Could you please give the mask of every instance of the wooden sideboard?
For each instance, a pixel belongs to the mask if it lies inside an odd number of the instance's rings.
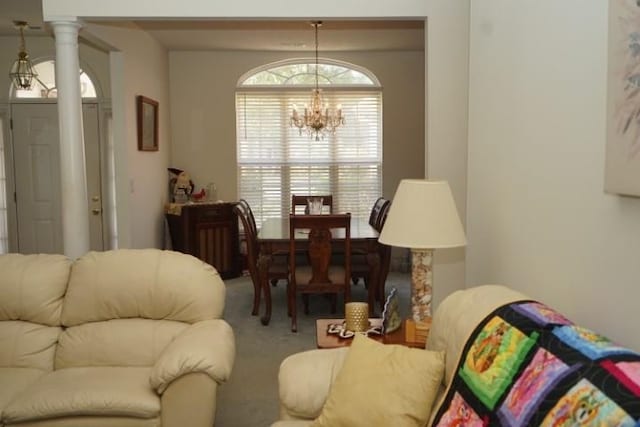
[[[223,279],[241,276],[241,261],[239,247],[238,219],[233,210],[235,203],[195,203],[182,205],[177,209],[172,209],[166,215],[173,250],[190,254],[214,266]]]

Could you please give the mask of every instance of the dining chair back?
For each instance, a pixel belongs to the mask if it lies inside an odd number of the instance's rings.
[[[309,265],[298,265],[295,257],[289,257],[288,309],[291,319],[291,328],[292,332],[297,332],[297,295],[320,294],[343,294],[345,303],[350,300],[351,235],[351,214],[311,215],[297,215],[291,214],[289,218],[289,254],[296,254],[302,247],[308,252]],[[334,253],[342,253],[340,265],[332,265],[331,260]],[[309,310],[305,303],[305,311]],[[332,302],[335,307],[335,298]]]
[[[322,206],[328,206],[329,214],[333,214],[333,199],[332,195],[297,195],[293,194],[291,201],[291,214],[299,214],[300,212],[304,212],[304,214],[309,214],[309,210],[308,205],[309,198],[322,198]],[[296,208],[301,207],[303,208]]]
[[[244,231],[244,238],[246,246],[247,266],[254,288],[254,297],[252,311],[252,315],[257,315],[259,309],[261,293],[261,282],[258,267],[258,257],[259,251],[257,234],[258,232],[254,216],[251,207],[245,199],[240,199],[233,209],[240,220]],[[288,280],[288,264],[286,259],[278,262],[279,257],[274,257],[270,265],[267,274],[267,278],[276,282],[280,279]]]
[[[245,199],[241,198],[240,200],[239,198],[238,204],[246,213],[248,217],[249,225],[251,227],[253,234],[257,236],[257,226],[253,212],[249,204]]]
[[[385,211],[389,209],[391,201],[383,197],[379,197],[374,203],[373,207],[372,207],[369,219],[369,224],[373,227],[378,231],[381,231],[382,228],[380,222],[382,215]]]

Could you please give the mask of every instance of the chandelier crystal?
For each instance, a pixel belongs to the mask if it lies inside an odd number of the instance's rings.
[[[14,21],[15,26],[20,30],[20,45],[17,59],[11,67],[9,75],[13,83],[17,89],[31,89],[32,81],[37,78],[37,74],[34,70],[33,65],[29,58],[26,48],[23,31],[28,26],[26,22],[22,21]]]
[[[339,126],[345,123],[340,106],[335,110],[330,109],[327,104],[323,101],[322,92],[318,84],[318,28],[322,25],[322,21],[315,21],[311,24],[315,30],[315,87],[312,91],[312,97],[309,105],[305,105],[304,111],[302,114],[298,112],[294,104],[291,117],[291,126],[297,127],[302,135],[304,131],[317,141],[329,133],[333,134]]]

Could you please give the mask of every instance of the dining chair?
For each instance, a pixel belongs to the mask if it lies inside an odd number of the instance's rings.
[[[249,225],[251,227],[253,234],[257,237],[258,231],[257,226],[253,212],[250,206],[246,200],[241,198],[237,203],[248,213]],[[275,274],[275,277],[270,278],[270,283],[275,287],[280,279],[287,279],[286,272],[282,274]],[[274,255],[274,263],[281,264],[287,264],[286,257],[281,254]],[[283,270],[282,265],[276,269],[279,270]],[[257,252],[256,254],[256,263],[257,261]]]
[[[304,214],[309,214],[308,203],[308,199],[311,197],[322,198],[322,205],[327,206],[329,210],[329,214],[333,214],[333,199],[332,195],[297,195],[293,194],[291,201],[291,213],[296,214],[301,210],[295,208],[299,206],[303,206],[305,208],[303,210]]]
[[[247,201],[242,199],[232,208],[241,221],[244,232],[247,255],[247,265],[254,288],[254,297],[252,311],[252,315],[258,315],[261,295],[260,280],[257,262],[258,260],[259,249],[257,235],[257,228],[254,215]],[[288,263],[286,255],[280,255],[278,254],[273,256],[268,273],[268,277],[272,283],[281,279],[288,280]]]
[[[311,215],[290,215],[289,253],[293,254],[304,247],[308,254],[309,265],[296,265],[296,257],[289,257],[289,279],[287,291],[288,301],[288,310],[291,317],[291,330],[297,333],[297,295],[302,293],[305,306],[305,313],[308,313],[308,294],[328,294],[333,297],[332,302],[332,311],[335,312],[336,297],[343,293],[345,303],[350,301],[351,235],[351,214]],[[340,264],[331,264],[333,253],[343,253]]]
[[[380,266],[377,289],[369,289],[369,280],[370,270],[366,258],[366,254],[362,253],[353,253],[352,258],[351,274],[353,284],[357,285],[361,277],[368,292],[375,292],[375,300],[380,302],[382,308],[385,298],[385,283],[389,271],[391,251],[391,247],[378,243],[378,251],[380,259]],[[381,197],[377,199],[372,208],[369,219],[369,223],[376,231],[381,232],[391,204],[390,200]]]

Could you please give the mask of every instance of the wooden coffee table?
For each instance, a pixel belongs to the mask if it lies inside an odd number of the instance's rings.
[[[324,349],[349,346],[354,338],[341,338],[336,334],[329,334],[327,331],[330,324],[342,323],[345,319],[316,319],[316,330],[317,348]],[[382,335],[370,334],[368,337],[385,344],[398,344],[416,348],[424,348],[425,343],[407,341],[405,334],[406,320],[402,322],[400,328],[388,334]],[[379,326],[382,322],[382,318],[370,318],[371,327]]]

